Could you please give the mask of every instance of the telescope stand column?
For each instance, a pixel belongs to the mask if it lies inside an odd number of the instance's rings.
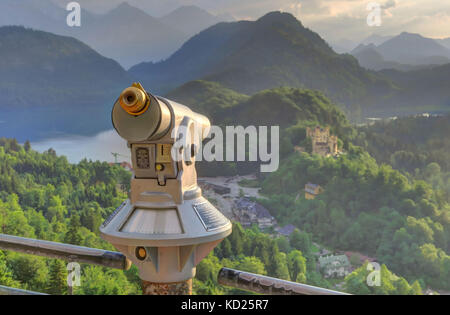
[[[192,295],[192,279],[181,282],[165,283],[155,283],[142,280],[142,289],[144,295]]]

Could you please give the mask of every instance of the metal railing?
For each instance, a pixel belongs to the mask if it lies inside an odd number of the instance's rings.
[[[48,295],[44,293],[43,293],[25,290],[14,288],[3,286],[0,285],[0,296],[3,295]]]
[[[33,255],[64,260],[74,262],[93,264],[116,269],[128,270],[131,266],[131,262],[121,253],[73,245],[33,239],[0,234],[0,250],[8,250]]]
[[[348,295],[348,294],[341,292],[326,289],[303,284],[260,275],[241,271],[227,268],[223,268],[219,271],[218,282],[223,285],[233,287],[239,289],[251,291],[267,295]]]
[[[66,244],[0,234],[0,250],[5,250],[18,252],[32,255],[65,260],[71,262],[75,262],[99,265],[105,267],[126,270],[130,269],[131,263],[122,253]],[[335,291],[265,276],[250,273],[227,268],[222,268],[218,275],[218,282],[223,285],[267,295],[348,295],[345,293]],[[45,295],[47,294],[2,286],[0,286],[0,295]]]

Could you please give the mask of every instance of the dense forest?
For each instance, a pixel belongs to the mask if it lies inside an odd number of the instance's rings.
[[[15,141],[1,138],[0,146],[0,233],[112,250],[114,248],[100,238],[98,229],[104,218],[114,210],[127,196],[121,189],[127,190],[130,175],[118,166],[111,166],[107,163],[83,161],[76,165],[69,164],[65,157],[60,157],[51,149],[44,153],[39,153],[32,150],[28,141],[23,147]],[[0,284],[55,294],[63,294],[67,292],[66,277],[66,265],[61,261],[9,252],[0,253]],[[136,276],[136,269],[125,272],[93,266],[83,266],[83,285],[74,291],[78,294],[136,294],[140,292],[139,286],[133,280]]]
[[[65,157],[60,157],[51,149],[44,153],[38,153],[32,150],[28,142],[21,146],[16,141],[2,138],[0,142],[0,221],[1,233],[113,250],[112,246],[101,239],[98,234],[98,227],[103,221],[123,200],[129,187],[130,174],[118,166],[84,160],[78,164],[69,164]],[[226,239],[204,260],[198,266],[193,288],[196,294],[217,294],[246,293],[241,291],[220,286],[216,280],[218,271],[224,266],[294,281],[332,288],[332,284],[325,280],[316,269],[316,258],[313,254],[312,234],[296,230],[289,238],[281,237],[274,238],[260,231],[255,227],[244,230],[237,222],[233,228],[233,234]],[[66,280],[67,276],[66,266],[63,261],[32,256],[6,251],[0,251],[0,285],[4,285],[54,294],[67,294]],[[74,294],[140,294],[140,281],[135,267],[126,272],[82,264],[82,275],[81,286],[74,289]],[[378,290],[386,294],[420,294],[422,288],[416,283],[408,284],[405,279],[399,277],[389,286]],[[365,272],[356,270],[344,289],[354,293],[364,293],[371,290],[365,283],[355,283],[354,278]]]
[[[447,136],[450,132],[450,115],[443,116],[424,116],[406,117],[388,121],[381,121],[371,125],[359,128],[359,132],[356,143],[366,149],[378,162],[390,164],[394,168],[403,172],[407,177],[426,181],[432,185],[441,194],[450,202],[450,140]]]
[[[376,258],[378,262],[386,264],[390,269],[412,281],[418,280],[424,285],[428,285],[434,288],[449,289],[450,265],[450,206],[445,198],[424,181],[409,179],[398,171],[385,164],[378,164],[369,154],[359,147],[350,146],[346,154],[336,158],[324,158],[306,153],[298,154],[294,153],[284,162],[278,171],[267,176],[262,183],[262,188],[268,199],[260,199],[281,222],[294,224],[302,230],[313,234],[316,240],[336,249],[347,250],[356,250]],[[324,192],[314,200],[305,200],[303,190],[307,182],[312,182],[323,186]]]

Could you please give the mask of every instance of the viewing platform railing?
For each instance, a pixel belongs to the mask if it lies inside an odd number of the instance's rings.
[[[127,270],[131,267],[131,262],[122,253],[54,242],[26,238],[0,234],[0,250],[4,250],[45,257],[59,259],[70,262],[74,262],[99,265],[104,267]],[[307,285],[250,273],[227,268],[223,268],[219,271],[218,278],[219,284],[266,295],[348,295],[340,292]],[[0,284],[0,295],[45,295],[47,294],[2,286]]]
[[[64,260],[74,262],[93,264],[116,269],[128,270],[132,263],[121,253],[73,245],[26,238],[0,234],[0,250],[8,250],[33,255]]]
[[[227,268],[223,268],[219,271],[218,280],[219,284],[232,287],[239,289],[246,290],[266,295],[348,295],[348,294],[336,291],[326,289],[303,284],[284,280],[260,275],[241,271]]]

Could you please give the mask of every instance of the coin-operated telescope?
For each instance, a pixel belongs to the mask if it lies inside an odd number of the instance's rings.
[[[196,265],[227,236],[231,233],[231,222],[202,196],[201,190],[197,184],[197,176],[195,168],[195,157],[198,147],[195,140],[201,141],[210,128],[210,122],[205,116],[195,113],[185,106],[169,100],[151,95],[137,82],[130,87],[124,90],[114,105],[112,112],[112,120],[114,127],[120,136],[128,141],[128,146],[131,150],[133,170],[130,198],[121,205],[100,227],[101,236],[123,253],[138,267],[143,284],[144,294],[189,294],[192,289],[192,279],[195,275]]]

